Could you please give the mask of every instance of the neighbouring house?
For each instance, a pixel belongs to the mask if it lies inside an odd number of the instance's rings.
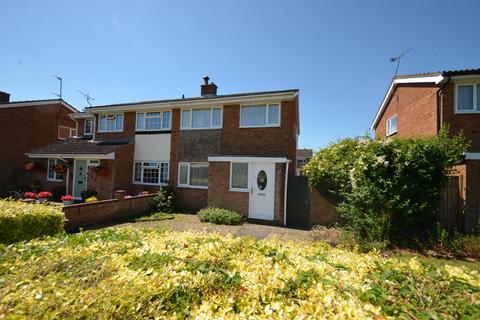
[[[236,210],[251,219],[267,220],[282,225],[285,220],[285,184],[289,175],[295,175],[297,142],[299,131],[299,119],[298,90],[289,90],[217,95],[217,86],[205,76],[200,97],[161,100],[89,107],[85,112],[72,114],[71,118],[76,121],[78,137],[46,145],[29,152],[28,156],[33,159],[47,159],[51,163],[62,161],[66,166],[66,173],[61,178],[75,197],[79,197],[83,190],[91,189],[96,191],[100,199],[110,199],[116,190],[121,189],[133,194],[143,191],[155,191],[161,186],[171,185],[174,189],[177,205],[182,208],[193,209],[214,206]]]
[[[465,159],[452,174],[459,182],[452,187],[457,186],[459,197],[463,203],[458,206],[461,212],[454,228],[461,230],[470,231],[479,224],[480,214],[480,69],[445,71],[429,73],[397,76],[393,79],[371,126],[377,138],[390,137],[408,137],[436,135],[442,127],[447,125],[452,133],[463,131],[467,140],[471,142],[469,149],[465,151]]]
[[[58,141],[62,141],[76,135],[76,123],[68,116],[78,112],[75,108],[61,99],[49,100],[18,101],[10,102],[10,94],[0,91],[0,147],[1,151],[0,164],[0,196],[5,196],[11,191],[20,189],[24,191],[30,186],[35,185],[39,188],[50,189],[56,186],[64,187],[64,184],[59,184],[56,180],[46,176],[47,160],[40,159],[33,162],[24,154],[31,150]]]
[[[301,175],[303,166],[304,166],[309,162],[313,155],[313,151],[312,149],[308,149],[304,148],[302,149],[298,149],[297,152],[297,158],[296,175]]]

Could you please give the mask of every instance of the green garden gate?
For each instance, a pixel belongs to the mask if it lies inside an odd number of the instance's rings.
[[[286,222],[287,226],[293,227],[308,228],[310,227],[310,195],[309,184],[306,176],[288,176],[287,195],[287,217]]]

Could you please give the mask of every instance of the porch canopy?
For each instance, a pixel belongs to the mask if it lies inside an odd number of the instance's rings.
[[[58,141],[31,151],[25,154],[30,158],[54,158],[61,159],[65,158],[84,159],[108,159],[112,160],[115,159],[115,150],[118,148],[128,144],[133,143],[133,139],[116,139],[95,141],[85,138],[72,138],[64,140]]]

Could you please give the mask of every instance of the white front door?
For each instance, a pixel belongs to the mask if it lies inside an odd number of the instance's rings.
[[[275,179],[275,163],[251,163],[251,176],[250,178],[251,184],[249,202],[249,218],[255,219],[270,220],[274,220],[274,201]]]

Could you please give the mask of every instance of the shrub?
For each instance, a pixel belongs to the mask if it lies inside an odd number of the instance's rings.
[[[422,241],[427,237],[435,237],[437,218],[441,193],[447,182],[447,175],[452,167],[460,162],[462,153],[466,148],[463,135],[449,136],[447,131],[443,130],[437,137],[402,139],[404,138],[376,140],[367,137],[343,140],[319,151],[305,167],[305,173],[313,186],[322,191],[327,191],[339,199],[338,211],[347,219],[347,227],[352,230],[358,242],[364,249],[383,248],[391,243],[411,245]]]
[[[99,200],[94,196],[92,196],[88,198],[84,201],[87,203],[96,202]]]
[[[65,186],[56,186],[51,189],[53,195],[52,198],[54,201],[58,201],[60,200],[62,196],[66,194],[66,190]]]
[[[161,187],[159,191],[153,200],[154,200],[154,211],[161,212],[172,213],[174,210],[174,205],[175,199],[173,191],[173,188],[169,186],[165,186],[167,187]]]
[[[0,243],[11,243],[25,240],[29,240],[37,237],[54,235],[63,231],[64,215],[59,206],[50,206],[39,204],[24,203],[16,201],[12,201],[0,200]]]
[[[42,191],[38,193],[37,197],[40,198],[50,198],[54,195],[50,192],[46,191]]]
[[[225,209],[219,208],[210,207],[201,210],[198,214],[199,218],[201,222],[207,222],[217,224],[234,225],[238,225],[243,223],[244,219],[243,215],[239,213]]]
[[[450,249],[455,255],[469,258],[480,259],[480,234],[456,234],[453,238],[450,244]]]
[[[85,190],[81,192],[81,197],[83,201],[87,201],[85,200],[93,196],[96,197],[97,195],[97,191],[93,190]]]

